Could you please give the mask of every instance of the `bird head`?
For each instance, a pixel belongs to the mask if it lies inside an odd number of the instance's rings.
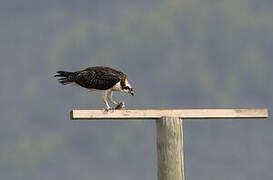
[[[123,87],[123,91],[127,93],[130,93],[133,97],[134,95],[134,90],[128,82],[126,81],[125,87]]]
[[[123,88],[123,92],[128,93],[130,93],[133,97],[134,95],[134,89],[132,87],[126,86]]]

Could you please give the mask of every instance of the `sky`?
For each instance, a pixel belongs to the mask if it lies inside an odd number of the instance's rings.
[[[61,86],[53,76],[57,70],[76,71],[92,66],[101,65],[112,67],[127,73],[129,81],[135,90],[135,96],[117,93],[113,95],[116,100],[124,100],[128,109],[237,108],[269,108],[269,120],[234,121],[230,120],[219,121],[213,120],[184,120],[185,175],[187,180],[242,180],[273,179],[272,169],[273,165],[273,125],[271,115],[273,104],[273,60],[273,1],[267,0],[145,0],[138,1],[120,0],[116,1],[100,0],[80,0],[76,1],[50,0],[46,1],[38,0],[0,0],[0,111],[1,115],[0,128],[0,173],[2,178],[8,180],[40,179],[45,180],[94,179],[98,180],[113,179],[156,179],[157,172],[155,121],[70,121],[69,112],[73,109],[100,109],[104,107],[100,92],[90,92],[75,86]]]

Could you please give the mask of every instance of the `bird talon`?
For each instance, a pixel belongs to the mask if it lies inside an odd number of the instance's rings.
[[[104,109],[105,112],[107,112],[115,110],[115,108],[111,107]]]

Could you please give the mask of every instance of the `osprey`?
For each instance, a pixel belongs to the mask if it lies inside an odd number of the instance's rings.
[[[118,103],[112,99],[112,93],[115,91],[126,93],[130,93],[133,97],[134,91],[130,84],[129,84],[127,79],[127,75],[122,72],[116,70],[109,67],[99,66],[95,66],[97,67],[89,67],[83,70],[72,72],[61,71],[57,71],[57,73],[54,77],[59,77],[59,82],[64,85],[73,83],[92,91],[94,90],[98,90],[102,91],[103,99],[103,101],[106,106],[106,111],[113,109],[119,109],[124,107],[124,102],[120,102]],[[108,103],[107,98],[111,102],[116,106],[115,108],[111,108]]]

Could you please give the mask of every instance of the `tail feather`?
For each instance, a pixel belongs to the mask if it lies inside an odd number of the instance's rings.
[[[60,81],[58,82],[64,85],[68,84],[73,83],[75,78],[75,74],[74,72],[58,71],[57,70],[57,74],[53,76],[55,77],[59,77],[58,81]]]

